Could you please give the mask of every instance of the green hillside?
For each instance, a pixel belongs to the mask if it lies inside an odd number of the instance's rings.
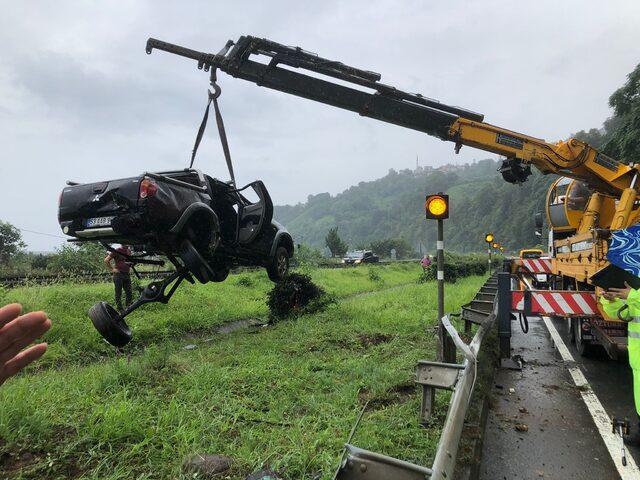
[[[274,214],[292,233],[297,243],[305,243],[318,247],[324,247],[324,238],[330,228],[338,225],[340,236],[352,247],[387,238],[403,237],[419,250],[420,243],[430,251],[435,248],[435,223],[424,220],[424,200],[427,193],[445,192],[451,196],[451,217],[445,224],[445,233],[448,249],[463,252],[479,251],[484,248],[483,236],[486,231],[493,231],[498,239],[510,250],[536,245],[540,241],[534,234],[534,213],[542,209],[548,186],[555,177],[535,174],[524,185],[512,185],[505,182],[497,171],[500,162],[484,160],[470,165],[445,167],[440,169],[392,170],[384,177],[370,182],[362,182],[335,196],[324,193],[309,196],[306,203],[293,206],[277,206]]]
[[[333,197],[326,193],[310,196],[305,204],[275,207],[275,217],[290,229],[297,243],[307,243],[317,247],[324,247],[324,238],[329,229],[338,226],[340,235],[353,248],[373,241],[401,237],[409,241],[418,251],[420,244],[431,252],[435,247],[435,223],[424,219],[424,195],[441,191],[451,196],[451,218],[445,223],[446,247],[463,253],[483,250],[483,234],[490,230],[511,251],[535,245],[540,241],[534,234],[534,214],[543,208],[547,188],[556,176],[543,176],[536,172],[522,185],[512,185],[503,181],[497,170],[499,162],[484,160],[473,164],[458,167],[448,166],[438,170],[428,169],[390,171],[386,177],[370,182],[362,182]],[[614,114],[604,122],[601,128],[578,132],[574,135],[623,163],[636,163],[640,157],[640,64],[628,76],[625,84],[614,92],[608,100]]]

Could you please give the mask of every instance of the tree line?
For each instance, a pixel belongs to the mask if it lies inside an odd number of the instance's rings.
[[[25,250],[26,245],[19,229],[7,222],[0,220],[0,275],[53,273],[53,274],[95,273],[106,271],[103,262],[107,252],[104,247],[99,244],[90,242],[77,245],[66,244],[49,253],[39,253],[29,252]]]
[[[557,177],[553,175],[545,176],[536,171],[525,184],[515,185],[505,182],[497,171],[500,162],[492,160],[482,160],[474,163],[437,169],[426,168],[408,169],[398,171],[391,169],[385,177],[356,185],[335,196],[325,193],[310,195],[305,203],[275,207],[275,217],[291,231],[297,243],[304,243],[316,248],[324,248],[327,244],[326,237],[335,229],[343,243],[352,248],[367,246],[375,251],[374,243],[386,238],[403,239],[415,253],[433,252],[436,237],[435,224],[424,221],[424,202],[426,194],[442,191],[450,194],[451,216],[445,223],[445,241],[448,249],[459,252],[482,252],[485,247],[483,240],[485,232],[492,231],[509,252],[516,252],[520,249],[540,246],[540,239],[535,236],[535,213],[544,210],[547,189]],[[626,83],[611,95],[609,101],[614,113],[600,128],[577,132],[574,136],[585,141],[621,162],[629,163],[638,162],[640,158],[640,64],[628,76]],[[331,252],[337,255],[344,250],[344,245],[340,246]],[[386,245],[381,253],[388,250]]]
[[[349,249],[354,250],[370,250],[382,258],[390,258],[393,250],[398,259],[405,259],[414,257],[418,254],[408,241],[402,237],[396,238],[388,238],[380,240],[374,240],[370,242],[361,242],[351,246],[341,238],[338,232],[338,227],[330,228],[325,238],[325,245],[329,251],[332,257],[343,257]]]

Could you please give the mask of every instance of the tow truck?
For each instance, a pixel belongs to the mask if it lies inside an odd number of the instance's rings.
[[[210,73],[210,80],[215,89],[218,71],[260,86],[347,110],[363,116],[422,132],[453,144],[457,154],[464,145],[503,156],[499,171],[506,182],[517,184],[527,181],[534,167],[543,174],[554,174],[560,176],[549,188],[546,201],[546,216],[549,227],[549,256],[545,264],[546,272],[528,271],[534,275],[545,273],[549,279],[545,293],[549,300],[541,299],[548,309],[538,308],[537,313],[565,317],[570,321],[574,340],[582,353],[587,354],[595,344],[602,344],[613,359],[626,350],[626,324],[609,317],[600,309],[597,298],[602,289],[598,285],[598,279],[606,275],[610,265],[607,254],[612,234],[638,223],[640,212],[636,185],[640,164],[624,164],[576,138],[551,142],[485,122],[484,115],[467,109],[445,104],[417,93],[409,93],[381,82],[381,74],[325,58],[303,49],[252,36],[241,36],[236,42],[229,40],[218,53],[206,53],[151,38],[147,40],[146,51],[149,55],[155,49],[195,60],[198,68]],[[526,259],[517,259],[513,265],[514,271],[521,270]],[[536,219],[537,227],[541,227],[543,218],[539,214]],[[519,307],[519,300],[514,299],[514,307]],[[541,307],[534,298],[534,306]]]

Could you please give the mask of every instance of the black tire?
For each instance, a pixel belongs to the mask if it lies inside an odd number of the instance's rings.
[[[215,274],[205,259],[189,240],[184,240],[181,245],[179,255],[185,265],[190,272],[199,282],[204,284],[209,282]]]
[[[88,314],[95,328],[107,342],[116,347],[123,347],[131,341],[132,337],[132,333],[124,319],[119,319],[119,315],[115,308],[103,301],[94,305],[89,309]]]
[[[213,272],[213,276],[211,277],[211,281],[216,282],[222,282],[227,279],[228,276],[230,272],[230,268],[228,267],[221,267],[218,269],[214,269]]]
[[[576,343],[576,328],[574,324],[578,321],[572,317],[569,322],[569,340],[571,344],[575,345]]]
[[[287,275],[289,271],[289,251],[284,247],[281,246],[276,249],[276,252],[267,269],[268,276],[270,280],[276,283],[282,281]]]
[[[573,332],[572,336],[576,337],[575,338],[575,346],[578,353],[581,357],[586,357],[592,354],[595,346],[589,342],[584,340],[582,335],[581,322],[577,317],[576,319],[572,319]]]

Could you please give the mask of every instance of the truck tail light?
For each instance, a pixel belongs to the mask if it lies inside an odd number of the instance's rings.
[[[156,183],[150,179],[146,178],[141,181],[139,191],[139,199],[143,199],[154,196],[157,192],[158,187]]]

